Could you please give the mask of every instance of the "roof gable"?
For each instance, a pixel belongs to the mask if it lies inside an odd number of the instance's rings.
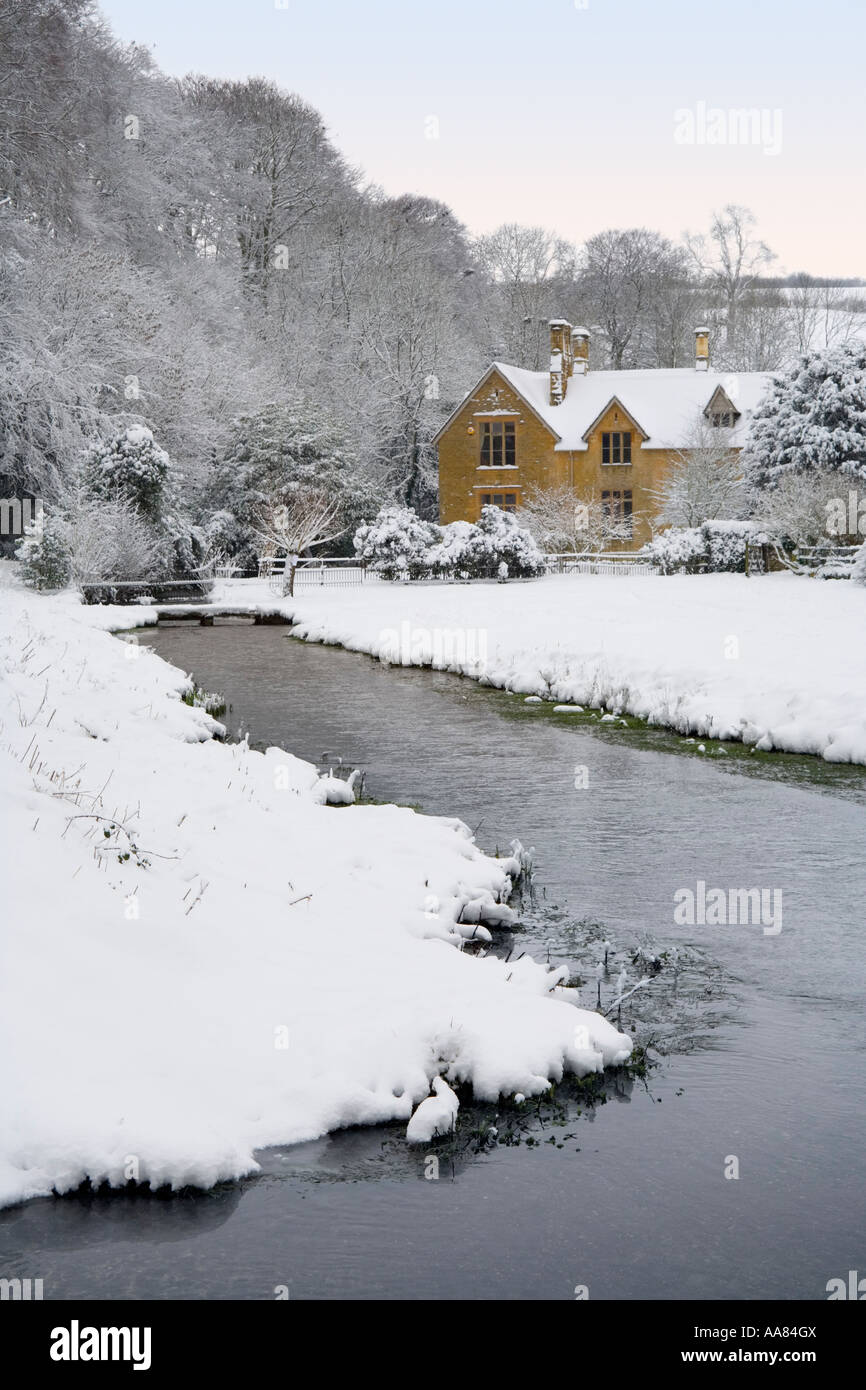
[[[718,385],[710,398],[703,412],[705,417],[709,418],[713,413],[730,413],[734,419],[738,418],[742,413],[735,404],[726,390],[722,385]]]
[[[494,375],[498,375],[506,386],[516,394],[527,409],[549,432],[558,443],[562,437],[550,420],[541,413],[533,402],[502,369],[500,364],[494,362],[466,394],[430,442],[436,445],[467,405],[471,403],[484,386]],[[547,373],[536,373],[547,380]]]
[[[645,440],[650,437],[646,430],[640,425],[618,396],[612,396],[610,400],[604,405],[595,418],[582,435],[583,441],[588,441],[589,437],[596,429],[611,408],[618,407],[636,432]]]
[[[673,449],[687,447],[709,401],[721,386],[729,395],[730,374],[686,368],[593,371],[569,378],[565,399],[556,406],[549,403],[549,374],[497,363],[502,376],[559,436],[556,451],[585,451],[588,447],[586,437],[615,400],[640,432],[642,449]],[[739,373],[735,375],[738,417],[728,439],[733,447],[739,447],[745,440],[749,418],[764,394],[771,379],[771,373]]]

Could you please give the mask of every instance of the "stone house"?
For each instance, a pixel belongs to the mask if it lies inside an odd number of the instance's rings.
[[[570,488],[577,502],[599,501],[606,514],[623,523],[618,529],[627,536],[610,548],[635,550],[654,533],[657,504],[653,497],[673,459],[692,447],[699,434],[717,429],[731,449],[741,449],[751,416],[770,380],[767,373],[723,373],[711,369],[708,330],[696,328],[694,368],[590,371],[590,332],[559,319],[550,322],[551,354],[549,371],[533,371],[494,362],[438,432],[440,522],[476,521],[485,503],[517,511],[535,489]]]

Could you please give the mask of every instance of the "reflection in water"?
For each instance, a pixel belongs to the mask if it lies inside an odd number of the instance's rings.
[[[205,1193],[189,1190],[173,1194],[167,1188],[154,1195],[147,1188],[112,1190],[105,1188],[94,1191],[86,1187],[68,1197],[39,1199],[0,1212],[0,1247],[6,1260],[16,1250],[25,1250],[49,1232],[51,1250],[76,1250],[113,1241],[128,1241],[133,1226],[138,1240],[160,1242],[192,1239],[221,1225],[229,1219],[240,1201],[240,1191],[235,1184],[224,1184]]]
[[[385,668],[360,655],[297,643],[282,630],[239,626],[161,630],[146,638],[159,652],[228,698],[230,732],[249,728],[254,746],[280,745],[322,766],[343,761],[365,769],[367,795],[465,819],[484,848],[505,850],[514,834],[538,849],[534,900],[524,906],[521,929],[496,949],[528,950],[573,967],[586,1005],[596,1003],[595,967],[608,941],[609,971],[600,984],[604,1007],[620,970],[653,980],[624,1007],[623,1024],[671,1055],[648,1079],[610,1078],[594,1107],[564,1088],[542,1104],[463,1107],[455,1142],[437,1147],[439,1173],[432,1179],[397,1125],[338,1133],[309,1144],[261,1153],[261,1175],[214,1194],[159,1199],[118,1194],[36,1202],[0,1216],[0,1274],[44,1277],[46,1296],[274,1298],[274,1287],[288,1283],[292,1297],[572,1298],[575,1283],[589,1284],[591,1298],[824,1298],[827,1279],[858,1265],[864,1209],[860,1174],[864,1109],[862,901],[866,901],[866,774],[805,759],[762,757],[734,747],[706,753],[668,733],[567,716],[443,673]],[[673,923],[674,892],[699,880],[726,885],[779,887],[784,893],[784,930],[770,938],[754,927],[688,928]],[[725,1161],[739,1156],[741,1179],[725,1180]]]

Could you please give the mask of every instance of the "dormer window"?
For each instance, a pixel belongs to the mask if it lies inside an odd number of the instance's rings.
[[[725,390],[721,386],[716,388],[704,411],[704,415],[711,427],[718,429],[731,429],[736,426],[741,414]]]
[[[481,430],[480,466],[493,468],[516,467],[516,440],[515,423],[511,421],[494,420],[482,422]]]
[[[602,465],[608,465],[631,464],[631,444],[632,436],[630,431],[602,432]]]

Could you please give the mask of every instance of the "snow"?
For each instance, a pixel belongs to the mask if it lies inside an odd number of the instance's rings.
[[[381,656],[390,633],[405,623],[410,631],[444,634],[450,639],[431,646],[434,663],[518,694],[628,714],[702,738],[739,740],[771,750],[815,754],[829,761],[866,763],[866,587],[845,581],[822,584],[787,573],[750,577],[733,574],[622,577],[583,575],[550,576],[525,583],[456,585],[423,583],[408,586],[372,585],[353,590],[324,590],[294,599],[297,635]],[[419,664],[418,644],[406,643],[402,664]]]
[[[317,804],[330,806],[351,805],[355,803],[355,790],[360,774],[356,769],[350,775],[348,779],[343,779],[336,776],[331,771],[327,776],[320,778],[312,789],[312,793]]]
[[[436,1137],[450,1134],[455,1129],[459,1103],[458,1098],[442,1077],[438,1076],[433,1079],[432,1085],[435,1095],[425,1099],[411,1117],[405,1133],[408,1143],[427,1143]]]
[[[74,1188],[84,1180],[206,1186],[256,1170],[255,1149],[312,1139],[341,1126],[408,1120],[436,1076],[492,1102],[503,1094],[537,1095],[569,1069],[580,1075],[627,1059],[631,1041],[599,1015],[579,1008],[563,974],[524,956],[516,965],[461,949],[467,936],[484,941],[511,912],[501,900],[526,854],[519,845],[505,861],[484,856],[462,823],[394,806],[320,805],[322,782],[313,766],[276,747],[263,753],[213,740],[214,720],[179,699],[189,680],[150,651],[100,629],[154,621],[154,609],[84,608],[70,596],[48,597],[17,588],[3,565],[0,598],[0,832],[5,850],[0,979],[0,1205]]]
[[[550,382],[549,373],[529,370],[498,362],[493,365],[559,438],[555,450],[585,451],[588,446],[583,436],[615,398],[647,437],[640,447],[650,449],[686,447],[693,436],[696,423],[720,386],[741,413],[735,428],[728,432],[729,443],[738,447],[744,442],[751,416],[769,387],[772,378],[769,373],[697,371],[692,368],[595,371],[569,378],[565,398],[557,406],[549,403]]]

